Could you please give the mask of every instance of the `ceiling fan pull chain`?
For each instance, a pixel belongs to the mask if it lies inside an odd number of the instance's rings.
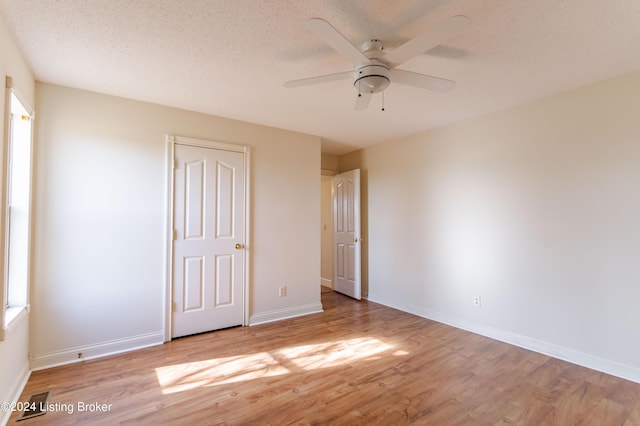
[[[382,93],[382,106],[381,111],[385,111],[384,102],[384,90]]]

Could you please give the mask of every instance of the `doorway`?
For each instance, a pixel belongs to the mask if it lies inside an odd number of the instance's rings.
[[[323,169],[321,176],[321,272],[320,283],[322,292],[327,287],[357,299],[361,299],[361,249],[362,239],[360,225],[360,173],[359,169],[339,174],[330,170]]]
[[[333,209],[332,186],[332,175],[336,173],[326,174],[322,173],[321,178],[321,277],[320,279],[322,287],[333,289]]]

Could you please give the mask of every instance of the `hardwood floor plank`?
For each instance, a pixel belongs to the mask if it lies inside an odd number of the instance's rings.
[[[370,425],[431,424],[442,425],[514,424],[525,425],[640,425],[640,385],[369,302],[353,300],[339,294],[323,290],[322,297],[325,312],[263,325],[225,330],[178,339],[164,345],[115,356],[34,372],[20,399],[25,402],[30,394],[52,389],[50,402],[60,408],[20,425],[126,424],[211,425],[225,424]],[[78,411],[79,403],[99,403],[111,408],[106,411]],[[10,418],[10,424],[15,424],[17,413]],[[63,407],[73,407],[71,414]]]

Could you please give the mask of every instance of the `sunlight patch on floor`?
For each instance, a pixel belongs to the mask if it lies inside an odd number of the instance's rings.
[[[318,344],[304,345],[282,349],[278,351],[298,367],[306,371],[322,368],[329,368],[348,364],[356,361],[369,359],[382,352],[392,349],[392,346],[374,338],[365,337]]]
[[[263,352],[254,354],[204,360],[156,368],[156,376],[164,394],[180,392],[205,386],[225,384],[286,374],[290,371],[282,366],[268,353]]]
[[[394,350],[393,346],[375,338],[363,337],[316,344],[302,345],[275,350],[271,353],[266,352],[197,361],[161,367],[155,369],[163,394],[175,393],[206,386],[213,386],[282,375],[298,371],[304,371],[348,365],[360,361],[374,360],[382,357],[384,352]],[[409,354],[405,351],[397,350],[389,355],[397,356]]]

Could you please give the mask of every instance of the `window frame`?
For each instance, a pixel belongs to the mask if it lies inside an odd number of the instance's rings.
[[[16,320],[21,317],[23,312],[29,312],[29,303],[32,230],[34,181],[34,113],[33,108],[13,86],[13,78],[6,76],[4,104],[4,127],[2,149],[0,183],[0,235],[2,239],[0,246],[0,252],[2,287],[0,294],[0,341],[4,340],[6,334]],[[12,174],[10,168],[10,162],[12,161],[14,114],[12,104],[14,98],[21,108],[20,117],[29,120],[29,127],[27,159],[27,185],[29,192],[26,202],[26,231],[25,240],[26,265],[24,289],[19,290],[25,292],[19,296],[20,303],[10,304],[12,298],[11,293],[9,275],[9,267],[10,245],[9,236],[10,230],[11,208],[10,204],[11,198]]]

